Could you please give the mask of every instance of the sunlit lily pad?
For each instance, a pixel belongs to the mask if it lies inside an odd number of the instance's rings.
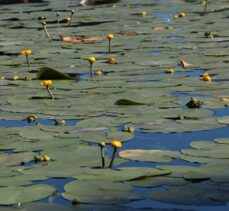
[[[106,142],[107,143],[111,143],[113,139],[114,140],[120,140],[122,142],[128,141],[132,139],[134,136],[134,134],[126,132],[118,131],[103,133],[96,132],[92,132],[82,133],[83,134],[79,135],[79,139],[84,140],[82,141],[98,143],[102,141]]]
[[[222,124],[229,125],[229,116],[225,116],[223,117],[219,117],[217,120],[218,122]]]
[[[120,152],[119,155],[121,157],[132,160],[139,161],[158,162],[169,162],[173,160],[174,159],[179,157],[180,153],[175,151],[159,150],[149,150],[138,149],[134,150],[125,150]]]
[[[61,194],[63,198],[70,200],[77,200],[83,203],[107,204],[115,204],[126,203],[132,200],[136,200],[143,199],[141,198],[143,197],[136,193],[131,192],[132,188],[128,185],[123,183],[116,183],[105,181],[75,181],[68,183],[64,188],[65,192]]]
[[[0,187],[0,194],[1,192],[0,203],[2,205],[9,205],[21,203],[26,203],[38,200],[49,196],[54,192],[55,192],[55,188],[54,188],[51,186],[43,184],[39,184],[41,185],[34,185],[26,187],[14,186],[4,187]]]
[[[76,179],[83,180],[98,180],[96,179],[103,181],[111,181],[116,182],[137,180],[154,176],[156,176],[167,175],[171,173],[168,171],[160,170],[153,168],[147,168],[141,167],[137,168],[131,167],[128,167],[124,168],[118,168],[117,170],[105,169],[85,169],[85,170],[82,175],[75,175]]]

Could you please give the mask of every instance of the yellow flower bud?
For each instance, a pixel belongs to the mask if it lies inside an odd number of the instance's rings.
[[[55,125],[65,125],[66,123],[66,121],[62,119],[63,120],[55,120]]]
[[[121,148],[122,147],[122,143],[121,142],[117,140],[113,140],[111,143],[111,145],[115,148]]]
[[[205,81],[209,81],[210,83],[212,79],[211,78],[208,73],[204,73],[202,76],[202,80]]]
[[[114,38],[114,35],[112,34],[107,34],[106,38],[110,40]]]
[[[41,162],[45,161],[44,160],[43,156],[37,155],[34,157],[35,161]]]
[[[178,15],[179,18],[182,18],[186,16],[187,15],[183,12],[180,12]]]
[[[106,143],[102,141],[99,143],[99,146],[102,148],[106,146]]]
[[[30,122],[35,122],[37,119],[38,118],[34,115],[31,115],[26,118],[27,122],[32,123]]]
[[[44,86],[48,87],[48,86],[52,85],[52,80],[43,80],[42,82],[41,80],[41,85]]]
[[[110,57],[112,58],[109,58],[107,62],[110,64],[116,64],[116,59],[114,57]]]
[[[50,161],[50,157],[48,155],[44,155],[42,156],[44,161],[46,162]]]
[[[12,78],[12,80],[17,80],[19,77],[16,75],[15,74]]]
[[[147,15],[147,12],[146,11],[142,11],[141,13],[141,17],[142,15],[143,17]]]
[[[33,52],[29,49],[25,50],[22,50],[21,53],[23,55],[29,55]]]
[[[128,126],[128,132],[130,133],[134,133],[135,132],[135,128],[130,126],[129,128]]]
[[[99,70],[95,72],[96,77],[97,76],[101,76],[102,75],[102,71],[100,70]]]
[[[93,63],[97,60],[96,59],[95,57],[90,57],[86,60],[88,60],[88,62]]]
[[[171,68],[170,68],[166,70],[165,73],[170,74],[171,74],[175,71]]]
[[[67,17],[65,18],[66,22],[70,22],[71,20],[71,18],[69,17]]]

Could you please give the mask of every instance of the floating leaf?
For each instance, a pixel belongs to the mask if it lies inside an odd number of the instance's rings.
[[[225,116],[217,118],[217,120],[219,123],[229,125],[229,116]]]
[[[131,192],[132,188],[128,185],[123,183],[117,183],[106,181],[89,181],[85,180],[87,181],[75,181],[71,182],[64,186],[64,188],[65,192],[61,194],[65,199],[70,200],[77,200],[83,203],[105,204],[117,204],[126,203],[132,200],[138,200],[143,198],[139,195],[139,194]]]
[[[126,132],[120,131],[115,131],[113,132],[102,133],[96,132],[90,132],[84,133],[79,136],[80,139],[87,142],[91,142],[98,143],[102,141],[104,141],[106,143],[110,143],[114,140],[120,140],[122,142],[128,141],[132,139],[134,136],[134,134]]]
[[[169,162],[173,160],[174,159],[179,157],[180,153],[175,151],[161,150],[149,150],[138,149],[134,150],[125,150],[120,152],[119,155],[120,157],[132,160],[140,161],[157,162]]]
[[[229,193],[229,189],[221,185],[208,184],[208,185],[202,184],[204,183],[200,184],[192,183],[194,184],[188,184],[184,186],[177,186],[179,187],[171,186],[166,186],[166,190],[159,192],[151,192],[150,195],[152,199],[168,203],[182,204],[189,205],[223,205],[225,200],[226,202],[228,199]]]
[[[104,40],[100,38],[81,38],[73,37],[65,36],[61,36],[61,41],[75,43],[80,43],[89,44],[94,43],[101,42]]]
[[[44,184],[37,184],[39,185],[34,185],[26,187],[14,186],[4,187],[0,187],[0,204],[3,205],[11,205],[21,203],[26,203],[42,199],[43,198],[45,198],[49,196],[56,191],[54,187]]]

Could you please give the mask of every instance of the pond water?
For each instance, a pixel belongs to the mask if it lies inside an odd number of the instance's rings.
[[[229,32],[227,12],[229,8],[228,1],[208,1],[206,14],[204,14],[205,5],[201,1],[137,0],[123,0],[110,4],[103,1],[98,4],[83,6],[76,0],[47,0],[43,1],[23,0],[19,1],[0,0],[0,88],[1,92],[0,107],[0,209],[5,211],[22,210],[32,211],[41,210],[140,210],[158,210],[162,211],[183,210],[210,211],[216,210],[225,211],[229,209],[229,156],[229,95],[228,50]],[[74,80],[54,80],[52,85],[43,88],[37,79],[43,67],[49,67],[47,79],[61,73],[61,77],[71,76]],[[107,167],[114,153],[113,140],[120,140],[123,146],[117,150],[112,170]],[[98,145],[103,140],[106,144],[104,151],[106,167],[101,169],[101,149]],[[109,53],[107,34],[114,34],[114,39],[110,40],[111,48]],[[205,81],[202,75],[207,72],[211,80]],[[190,108],[186,105],[193,100],[196,108]],[[32,49],[31,53],[26,57],[22,51]],[[87,59],[92,56],[96,60],[90,65]],[[32,115],[35,120],[28,122],[27,118]],[[56,124],[60,120],[65,120],[65,124]],[[135,132],[123,129],[133,127]],[[50,91],[56,99],[50,99]],[[101,69],[101,74],[95,73]]]

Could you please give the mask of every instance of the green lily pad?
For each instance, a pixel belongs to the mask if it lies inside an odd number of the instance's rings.
[[[134,138],[134,134],[128,132],[118,131],[110,131],[112,132],[103,133],[95,132],[91,132],[83,133],[79,135],[79,139],[80,139],[87,142],[100,143],[98,142],[104,141],[106,143],[110,143],[114,140],[118,140],[122,142],[129,141]]]
[[[178,204],[193,205],[223,205],[224,201],[228,201],[229,189],[225,187],[222,185],[210,185],[198,184],[192,183],[194,184],[188,184],[184,186],[167,186],[165,190],[166,191],[158,192],[152,192],[151,191],[150,196],[152,199],[168,203]]]
[[[64,188],[65,192],[61,194],[65,199],[70,200],[77,200],[81,202],[82,203],[105,204],[117,204],[126,203],[133,200],[139,200],[143,197],[136,193],[131,192],[132,188],[128,185],[124,183],[117,183],[106,181],[89,181],[85,180],[87,181],[75,181],[71,182],[64,186]]]
[[[40,185],[34,185],[26,187],[14,186],[4,187],[0,187],[0,195],[1,193],[0,200],[0,204],[3,205],[9,205],[21,203],[26,203],[38,200],[49,196],[53,193],[55,192],[55,188],[54,188],[51,186],[43,184],[38,184]]]
[[[223,116],[225,117],[221,117],[217,118],[217,120],[219,123],[229,125],[229,116]]]
[[[144,178],[145,179],[136,180],[128,182],[129,183],[134,186],[143,187],[151,188],[154,187],[158,187],[166,185],[173,186],[182,186],[189,183],[189,181],[182,178],[177,178],[169,177],[169,175],[165,175],[167,176],[156,176]]]
[[[11,155],[4,153],[0,153],[0,165],[11,166],[16,165],[20,165],[21,163],[25,163],[33,160],[35,155],[37,154],[33,152],[23,152],[21,153],[9,154]]]
[[[24,138],[35,140],[45,139],[46,140],[51,140],[53,137],[54,136],[50,133],[40,130],[40,128],[36,127],[24,127],[24,128],[20,130],[19,135]]]
[[[137,161],[158,162],[170,162],[174,159],[179,157],[180,155],[180,153],[175,151],[161,150],[149,150],[137,149],[135,150],[126,150],[119,152],[119,156],[123,158],[124,158]]]
[[[167,175],[171,173],[168,171],[159,170],[154,168],[147,168],[141,167],[137,168],[131,167],[126,167],[124,168],[118,168],[117,170],[107,169],[102,169],[104,168],[98,169],[85,169],[85,171],[81,173],[83,174],[74,176],[76,179],[81,180],[91,180],[116,182],[127,181],[139,180],[145,178],[156,176]]]

